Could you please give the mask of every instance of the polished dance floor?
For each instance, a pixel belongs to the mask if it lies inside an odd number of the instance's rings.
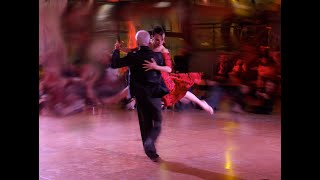
[[[123,110],[115,108],[90,109],[75,115],[57,118],[43,115],[39,115],[39,180],[46,180],[139,180],[232,180],[242,179],[251,180],[281,180],[281,117],[279,113],[271,115],[242,114],[220,111],[213,118],[203,111],[194,109],[177,112],[170,110],[164,110],[162,131],[156,145],[159,154],[162,160],[156,163],[147,158],[143,150],[136,111]]]

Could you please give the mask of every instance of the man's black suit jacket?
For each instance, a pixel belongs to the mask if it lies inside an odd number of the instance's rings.
[[[149,47],[145,46],[140,46],[140,49],[136,51],[130,52],[124,57],[120,58],[120,50],[114,50],[112,55],[111,62],[111,68],[119,68],[127,66],[130,68],[130,86],[131,96],[136,96],[138,92],[138,94],[143,94],[153,96],[154,91],[163,85],[163,81],[160,72],[156,70],[145,71],[145,68],[143,68],[144,60],[149,60],[150,62],[153,57],[159,66],[164,66],[164,62],[161,53],[157,53],[152,51]]]

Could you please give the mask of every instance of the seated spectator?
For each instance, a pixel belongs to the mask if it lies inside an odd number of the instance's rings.
[[[257,102],[256,104],[251,106],[249,111],[253,113],[262,114],[270,114],[273,112],[273,108],[274,106],[277,93],[276,88],[277,90],[277,84],[275,81],[271,80],[266,80],[266,81],[263,88],[257,90],[256,93],[256,98]]]
[[[265,87],[264,86],[265,82],[268,80],[276,79],[277,78],[279,73],[275,62],[272,58],[263,56],[264,57],[259,58],[259,64],[257,68],[258,77],[257,80],[257,88]]]
[[[221,83],[223,83],[227,81],[229,77],[229,73],[232,69],[232,67],[228,60],[227,55],[225,54],[220,54],[219,57],[219,59],[215,69],[216,69],[215,74],[214,72],[215,77],[214,80],[217,81]]]

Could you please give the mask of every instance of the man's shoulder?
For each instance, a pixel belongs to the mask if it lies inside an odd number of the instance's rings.
[[[132,50],[134,51],[128,52],[127,56],[136,56],[138,52],[137,50]]]
[[[138,51],[140,49],[138,47],[130,49],[132,51],[130,52]]]
[[[154,52],[150,49],[141,49],[143,50],[139,49],[141,50],[133,51],[132,54],[135,55],[141,56],[154,54]]]

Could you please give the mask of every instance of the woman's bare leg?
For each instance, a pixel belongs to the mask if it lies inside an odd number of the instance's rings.
[[[214,113],[214,111],[212,107],[210,106],[203,100],[198,99],[194,94],[188,91],[187,91],[186,95],[184,97],[197,104],[203,109],[209,113],[209,114],[213,115]]]

